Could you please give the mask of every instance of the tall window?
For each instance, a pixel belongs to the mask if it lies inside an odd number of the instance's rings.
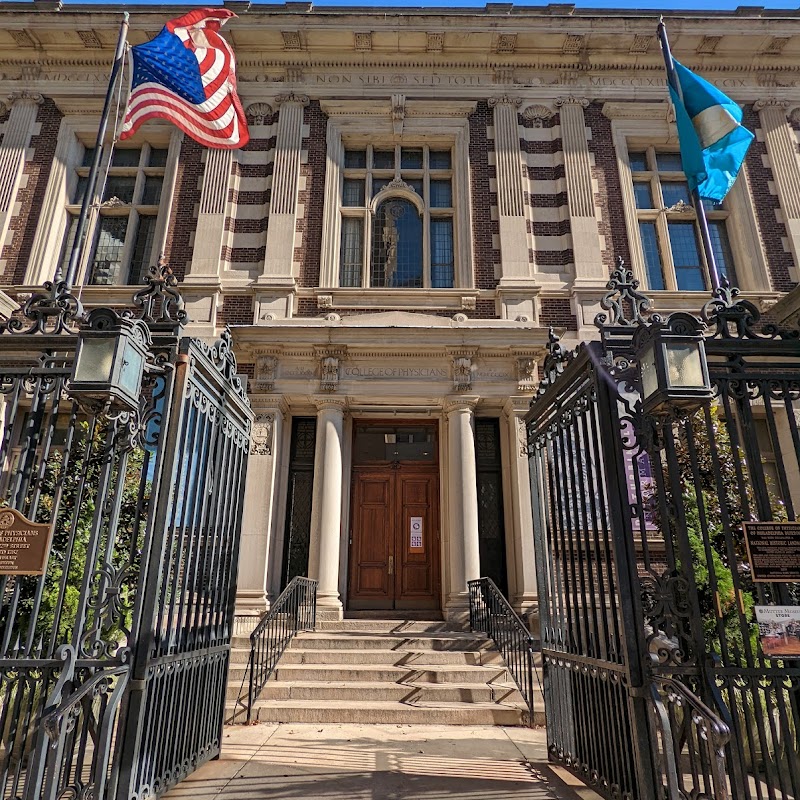
[[[153,257],[152,251],[168,153],[167,149],[146,145],[136,148],[115,147],[106,182],[100,198],[100,208],[88,237],[91,247],[84,283],[106,285],[123,283],[136,284],[141,283],[143,274]],[[77,179],[67,210],[69,221],[61,256],[64,272],[69,261],[81,204],[87,186],[89,169],[95,152],[87,147],[81,166],[76,169]]]
[[[638,226],[645,264],[648,289],[659,290],[703,291],[710,288],[711,284],[702,246],[697,217],[682,165],[680,153],[646,148],[629,150],[629,161],[632,176]],[[724,275],[733,286],[737,284],[731,248],[727,229],[728,211],[720,204],[704,201],[715,259],[721,279]]]
[[[427,146],[398,146],[393,148],[371,147],[345,149],[341,204],[340,287],[421,288],[448,288],[453,286],[455,265],[451,150]]]

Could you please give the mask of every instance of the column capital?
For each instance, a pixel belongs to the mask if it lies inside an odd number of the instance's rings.
[[[251,403],[253,410],[256,415],[263,414],[273,414],[278,415],[285,420],[289,412],[289,406],[283,396],[269,397],[256,397],[251,398]]]
[[[480,398],[477,396],[449,396],[445,398],[443,406],[445,412],[448,416],[453,413],[465,411],[473,412]]]
[[[337,410],[343,413],[347,410],[348,402],[346,398],[327,396],[316,396],[311,399],[319,412],[327,410]]]
[[[520,107],[523,102],[521,98],[505,94],[497,97],[492,97],[488,99],[488,104],[491,109],[497,106],[509,105],[516,109]]]
[[[764,98],[756,101],[753,106],[754,110],[758,112],[768,108],[777,108],[786,113],[790,105],[789,101],[779,99],[774,97],[770,98]]]
[[[286,103],[298,103],[304,107],[309,105],[310,100],[307,95],[299,94],[292,92],[280,94],[275,97],[275,103],[279,105]]]
[[[505,416],[509,418],[516,417],[520,419],[526,415],[530,409],[531,396],[509,396],[503,407],[503,412]]]
[[[11,106],[18,102],[23,102],[25,101],[40,105],[45,101],[41,94],[24,90],[11,92],[7,98],[6,105]]]
[[[561,96],[555,99],[554,104],[556,108],[560,108],[564,106],[573,105],[579,105],[584,109],[588,107],[591,101],[588,98],[572,95],[564,95],[566,96]]]

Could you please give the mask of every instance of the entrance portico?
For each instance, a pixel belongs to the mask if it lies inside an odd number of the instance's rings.
[[[252,354],[255,375],[248,390],[256,413],[270,419],[269,446],[255,445],[245,500],[245,519],[237,614],[261,615],[294,573],[318,579],[318,609],[323,618],[340,619],[350,610],[439,610],[450,620],[465,621],[468,610],[467,581],[483,575],[490,565],[481,563],[482,552],[503,569],[511,603],[524,615],[536,607],[536,591],[529,529],[530,497],[519,419],[529,401],[544,335],[528,322],[452,319],[398,311],[332,319],[307,319],[235,330],[237,347]],[[498,455],[498,472],[490,484],[476,467],[475,420],[483,421]]]

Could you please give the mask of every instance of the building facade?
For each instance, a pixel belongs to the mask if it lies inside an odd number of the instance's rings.
[[[134,286],[161,254],[180,279],[193,334],[211,340],[230,325],[256,417],[247,484],[237,613],[259,615],[296,573],[318,578],[320,612],[336,619],[349,610],[423,611],[460,619],[467,608],[466,581],[488,573],[521,613],[535,613],[537,599],[524,419],[551,326],[571,345],[591,336],[609,275],[622,258],[660,311],[700,310],[711,285],[681,164],[656,31],[657,13],[582,10],[566,3],[524,9],[500,2],[471,10],[317,9],[304,2],[258,5],[225,3],[240,16],[225,28],[237,54],[239,89],[252,139],[241,151],[207,150],[166,123],[154,120],[115,149],[91,216],[91,245],[79,270],[83,304],[126,305]],[[21,302],[68,259],[120,19],[111,6],[67,6],[36,0],[0,5],[0,277],[5,296],[0,311]],[[731,283],[766,310],[797,284],[800,261],[800,15],[744,6],[734,12],[672,14],[667,22],[676,57],[743,105],[746,125],[757,134],[741,176],[724,202],[707,209],[718,264]],[[146,41],[183,8],[131,7],[131,45]]]

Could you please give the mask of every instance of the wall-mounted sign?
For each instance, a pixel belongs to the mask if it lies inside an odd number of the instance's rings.
[[[32,522],[15,509],[2,508],[0,512],[0,574],[9,575],[42,575],[45,569],[52,531],[52,524],[39,524]]]
[[[410,550],[423,550],[423,517],[410,517]]]
[[[778,657],[787,656],[800,656],[800,606],[755,606],[756,619],[759,627],[759,639],[763,651],[766,656]]]
[[[800,522],[744,522],[743,527],[753,580],[759,582],[800,582]]]

